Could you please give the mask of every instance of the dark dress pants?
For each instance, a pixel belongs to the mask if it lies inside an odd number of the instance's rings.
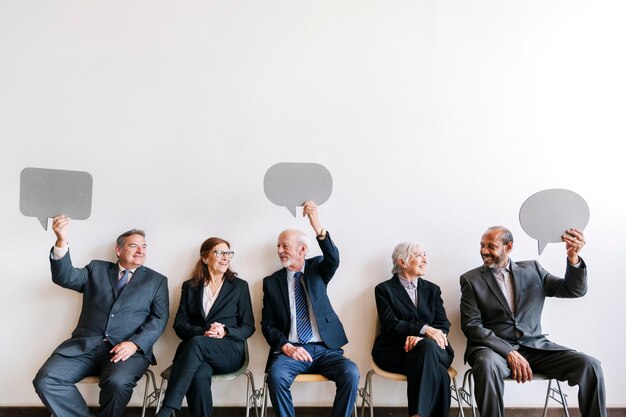
[[[453,354],[446,349],[442,349],[431,339],[423,338],[410,352],[405,352],[403,348],[397,348],[377,351],[374,357],[376,364],[381,368],[389,372],[404,374],[407,378],[408,415],[412,416],[417,414],[423,417],[448,417],[451,399],[450,392],[450,379],[447,371],[453,360]]]
[[[143,356],[136,354],[125,361],[114,363],[110,361],[112,354],[108,352],[114,347],[108,342],[104,341],[90,352],[78,356],[68,357],[55,353],[47,360],[37,374],[33,382],[36,392],[48,409],[57,417],[83,417],[92,415],[75,384],[86,377],[96,375],[100,377],[99,417],[121,417],[132,395],[132,391],[149,366],[149,361]]]
[[[220,374],[232,372],[240,368],[244,359],[244,342],[227,339],[221,339],[204,336],[196,336],[182,343],[173,364],[163,404],[180,411],[183,399],[186,395],[191,417],[212,416],[212,410],[211,379],[214,374]]]
[[[571,350],[565,351],[551,351],[534,349],[521,346],[518,350],[520,354],[526,358],[534,372],[542,374],[550,378],[568,382],[570,386],[579,385],[578,397],[579,407],[582,417],[607,417],[604,381],[601,365],[597,359],[583,353]],[[483,348],[474,352],[468,360],[473,370],[475,385],[475,396],[481,417],[504,417],[504,379],[510,377],[510,371],[506,359],[488,348]]]

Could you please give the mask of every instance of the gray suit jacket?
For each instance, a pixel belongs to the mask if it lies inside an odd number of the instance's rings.
[[[56,260],[50,257],[52,277],[53,282],[65,288],[71,289],[83,294],[82,308],[77,326],[72,333],[72,337],[59,345],[54,352],[67,356],[77,356],[90,351],[106,338],[114,345],[126,340],[134,342],[140,349],[136,354],[143,355],[152,363],[156,363],[152,351],[152,347],[163,331],[169,316],[169,296],[166,277],[144,266],[137,268],[130,281],[122,291],[115,290],[119,274],[119,269],[116,263],[94,260],[83,268],[73,268],[69,252],[63,258]]]
[[[492,272],[483,265],[460,276],[461,294],[461,321],[462,329],[467,339],[465,358],[466,363],[474,351],[481,348],[489,348],[504,357],[511,351],[521,346],[545,350],[571,350],[552,342],[542,333],[541,318],[545,297],[575,298],[585,295],[587,288],[587,271],[583,260],[578,268],[567,264],[565,278],[557,277],[545,271],[537,261],[510,262],[515,290],[515,299],[516,313],[512,313]],[[521,335],[518,339],[518,331]]]

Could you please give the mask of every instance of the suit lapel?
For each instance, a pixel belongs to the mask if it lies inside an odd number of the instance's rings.
[[[110,283],[112,291],[116,299],[118,297],[119,293],[117,289],[117,284],[119,277],[119,267],[117,263],[111,265],[108,272],[109,278]]]
[[[512,277],[512,281],[514,288],[514,304],[516,311],[519,311],[521,290],[520,292],[518,288],[521,288],[521,280],[522,270],[518,267],[516,263],[510,260],[510,272]]]
[[[211,321],[214,314],[221,309],[221,305],[224,304],[226,296],[232,291],[234,283],[226,279],[224,281],[220,290],[217,298],[214,302],[209,311],[206,317],[207,323]]]
[[[406,309],[411,312],[414,317],[419,320],[418,313],[416,308],[406,290],[402,285],[398,276],[394,274],[394,278],[392,281],[392,285],[391,287],[395,294],[397,299],[401,302]],[[419,288],[423,286],[418,284],[418,304],[420,292]]]
[[[285,267],[280,272],[278,283],[279,288],[280,292],[283,302],[284,306],[283,305],[284,311],[290,312],[289,296],[287,276],[287,271]]]
[[[483,279],[487,284],[492,292],[505,310],[512,316],[512,312],[511,311],[504,295],[493,274],[489,268],[483,266],[481,270],[481,275]]]

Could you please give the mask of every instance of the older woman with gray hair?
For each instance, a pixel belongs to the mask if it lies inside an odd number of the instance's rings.
[[[375,289],[376,304],[381,327],[379,336],[375,340],[372,352],[372,356],[377,365],[385,371],[407,375],[408,416],[435,417],[448,417],[450,404],[450,380],[447,371],[452,362],[454,353],[447,339],[450,323],[447,318],[439,286],[424,279],[427,263],[425,250],[421,243],[403,242],[397,245],[392,253],[393,277],[377,285]]]

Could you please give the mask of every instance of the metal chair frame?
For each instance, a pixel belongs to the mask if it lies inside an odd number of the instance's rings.
[[[384,378],[397,381],[406,382],[407,378],[404,374],[394,373],[382,370],[374,361],[371,357],[371,365],[372,369],[368,371],[363,388],[359,388],[359,394],[362,398],[361,411],[360,417],[364,416],[365,407],[368,406],[370,413],[370,417],[374,417],[373,390],[372,378],[376,374]],[[451,382],[450,386],[452,399],[456,401],[459,407],[459,413],[460,417],[464,417],[464,414],[461,401],[461,395],[456,382],[457,372],[455,368],[451,367],[447,369]]]
[[[549,380],[545,399],[543,417],[547,417],[549,399],[552,399],[562,406],[565,416],[566,417],[570,417],[569,414],[567,402],[567,394],[564,394],[561,388],[560,381],[548,377],[544,375],[535,373],[533,376],[533,380]],[[472,413],[472,417],[476,417],[476,405],[474,399],[474,382],[472,369],[470,368],[465,373],[463,379],[463,384],[459,391],[461,400],[471,407]],[[512,380],[510,377],[504,380]]]

